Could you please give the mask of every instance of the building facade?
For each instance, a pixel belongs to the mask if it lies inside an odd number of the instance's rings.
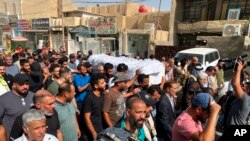
[[[219,44],[225,46],[233,46],[228,43],[222,43],[223,39],[228,40],[227,38],[232,38],[241,40],[241,38],[248,36],[249,27],[250,9],[250,1],[246,0],[218,0],[214,1],[206,0],[173,0],[172,4],[171,13],[175,13],[175,22],[174,20],[176,34],[173,35],[175,42],[175,46],[189,46],[193,47],[202,43],[202,40],[206,42],[211,46],[219,46]],[[222,38],[218,42],[212,43],[215,38]],[[234,46],[244,46],[244,41],[239,44],[235,44]]]
[[[17,34],[15,28],[17,24],[17,20],[21,15],[21,1],[19,0],[0,0],[0,46],[6,46],[4,47],[10,48],[11,44],[11,37],[13,37]],[[14,36],[10,36],[13,34],[11,34],[13,31],[14,35]]]

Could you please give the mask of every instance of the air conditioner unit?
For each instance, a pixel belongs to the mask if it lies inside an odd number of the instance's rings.
[[[145,23],[144,25],[144,29],[154,30],[155,28],[155,24],[153,23]]]
[[[240,36],[241,34],[241,24],[225,24],[223,30],[223,35],[224,37],[233,36]]]

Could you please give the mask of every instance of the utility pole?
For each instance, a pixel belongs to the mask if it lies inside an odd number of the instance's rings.
[[[127,16],[128,4],[128,0],[125,0],[125,9],[124,16]]]
[[[122,51],[121,49],[123,55],[124,54],[126,53],[127,41],[127,36],[126,29],[123,29],[122,32]],[[124,1],[125,7],[124,16],[126,17],[127,16],[128,4],[128,0],[126,0]]]
[[[59,18],[61,18],[62,22],[62,40],[63,44],[62,45],[65,50],[65,42],[64,31],[65,33],[64,28],[64,22],[63,18],[64,20],[63,7],[63,0],[59,0],[58,3],[58,10]]]

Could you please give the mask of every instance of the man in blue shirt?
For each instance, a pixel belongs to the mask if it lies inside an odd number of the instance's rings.
[[[77,66],[77,70],[81,73],[75,75],[74,78],[74,85],[76,89],[76,93],[75,97],[79,111],[80,110],[81,112],[82,104],[87,94],[87,89],[89,85],[90,79],[90,77],[88,73],[87,72],[86,66],[82,65],[84,64],[80,64]]]

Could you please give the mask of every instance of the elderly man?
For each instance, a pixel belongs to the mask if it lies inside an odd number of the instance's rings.
[[[11,55],[7,55],[5,56],[6,68],[6,73],[11,75],[14,76],[17,74],[18,74],[19,70],[19,67],[15,64],[13,63],[13,59]]]
[[[46,120],[45,116],[43,112],[39,110],[32,109],[25,112],[22,117],[24,134],[19,138],[14,141],[58,141],[56,137],[52,135],[46,133]]]
[[[58,138],[59,141],[63,141],[63,137],[62,133],[60,129],[60,125],[59,121],[58,114],[55,110],[55,99],[53,95],[49,92],[46,90],[40,90],[36,92],[33,98],[33,99],[35,106],[32,108],[37,109],[38,109],[44,112],[46,119],[46,124],[47,128],[46,133],[53,135]],[[10,135],[10,139],[13,140],[19,137],[23,134],[22,126],[23,124],[22,119],[22,115],[19,115],[21,116],[17,117],[13,125]]]
[[[7,135],[9,136],[11,129],[15,119],[21,114],[27,110],[32,106],[33,106],[33,100],[34,93],[30,92],[29,89],[29,84],[27,76],[24,74],[20,74],[20,73],[16,75],[15,75],[14,79],[13,88],[12,90],[0,96],[0,116],[3,122],[3,125],[6,127],[7,131]]]

